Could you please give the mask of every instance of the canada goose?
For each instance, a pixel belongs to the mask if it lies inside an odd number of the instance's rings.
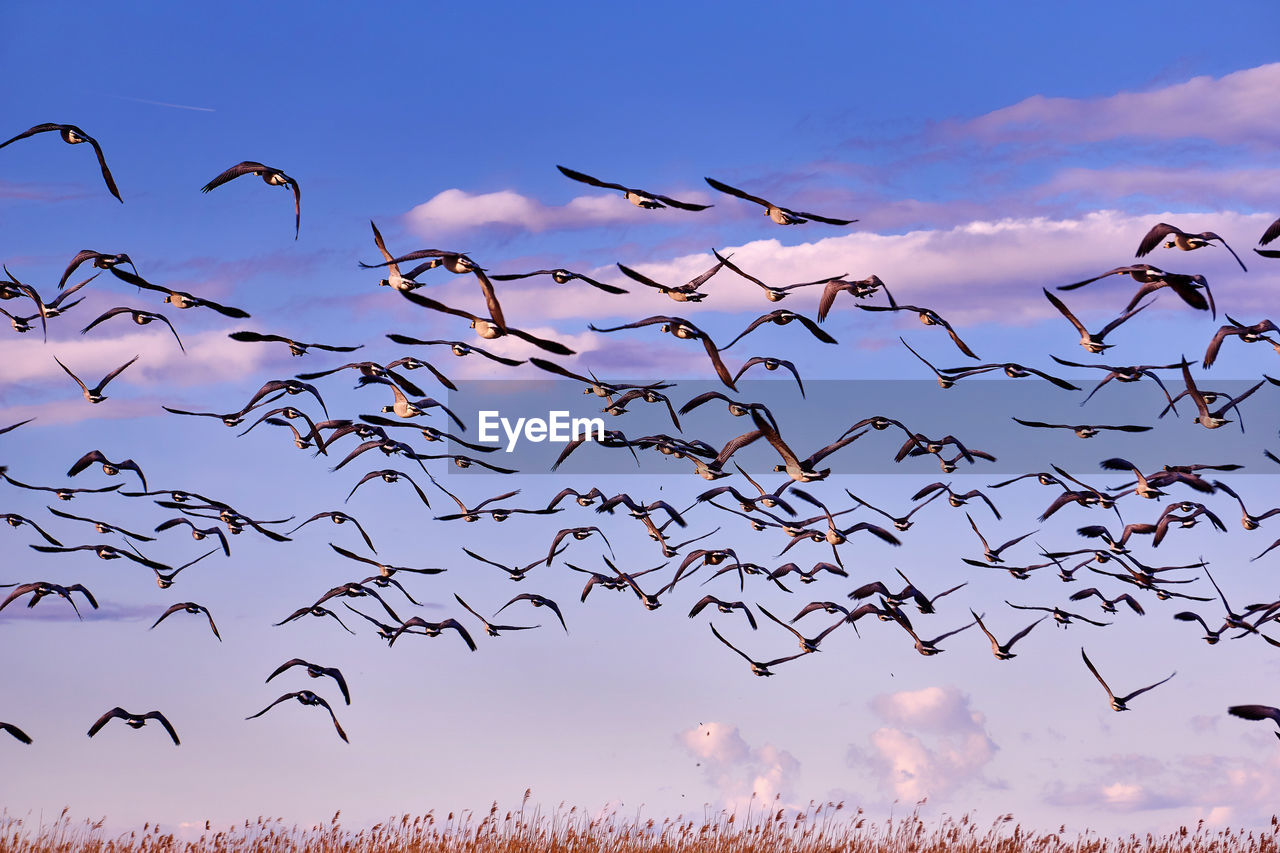
[[[593,324],[587,325],[591,331],[606,333],[660,324],[660,331],[681,339],[701,341],[718,376],[725,385],[736,391],[734,380],[730,375],[719,355],[719,350],[708,335],[691,322],[680,317],[656,315],[638,321],[614,327],[597,327]]]
[[[1196,405],[1199,414],[1196,420],[1202,426],[1208,429],[1215,429],[1227,424],[1232,421],[1223,417],[1228,410],[1234,408],[1242,401],[1261,388],[1265,381],[1260,381],[1238,396],[1228,399],[1226,404],[1211,412],[1205,395],[1197,388],[1189,370],[1189,363],[1184,359],[1181,365],[1183,376],[1187,391]]]
[[[200,541],[210,536],[217,538],[225,555],[230,557],[230,550],[228,540],[222,530],[216,527],[204,528],[197,527],[190,519],[178,517],[161,522],[155,529],[156,532],[162,532],[177,526],[184,525],[190,528],[193,540]]]
[[[26,484],[11,477],[6,473],[4,467],[0,466],[0,477],[11,485],[28,490],[49,492],[55,495],[59,500],[70,501],[78,494],[85,493],[101,493],[119,490],[122,484],[115,484],[107,487],[89,488],[51,487]]]
[[[115,533],[129,539],[133,539],[137,541],[154,541],[154,537],[136,533],[114,524],[90,518],[75,515],[58,510],[52,507],[45,507],[48,511],[57,516],[68,519],[82,522],[93,525],[99,534]],[[56,542],[52,544],[61,544]]]
[[[61,546],[63,543],[51,536],[32,520],[16,513],[4,513],[0,515],[0,521],[3,521],[13,528],[19,528],[25,524],[34,530],[48,543],[55,546]],[[55,511],[55,514],[62,515]]]
[[[181,350],[185,353],[185,347],[172,324],[163,314],[125,307],[116,307],[105,312],[91,322],[81,330],[81,334],[86,334],[93,328],[111,318],[123,314],[129,314],[134,323],[138,325],[146,325],[154,321],[159,321],[167,326],[179,344]]]
[[[64,364],[54,355],[54,359],[67,375],[71,377],[82,390],[84,398],[91,404],[96,404],[104,401],[108,398],[102,393],[110,382],[140,358],[139,354],[124,364],[109,373],[94,387],[90,388],[82,381]]]
[[[1184,251],[1188,251],[1208,246],[1212,241],[1217,241],[1230,253],[1240,266],[1242,270],[1247,272],[1247,268],[1227,243],[1216,233],[1207,231],[1196,234],[1185,232],[1172,225],[1165,223],[1158,223],[1143,237],[1134,257],[1143,257],[1161,245],[1162,240],[1165,248],[1177,248]]]
[[[117,463],[110,462],[99,450],[94,450],[85,454],[73,464],[67,473],[67,477],[72,477],[80,473],[94,463],[101,463],[104,475],[113,476],[118,475],[125,470],[131,470],[139,477],[143,489],[147,490],[146,479],[141,469],[131,458]]]
[[[1109,622],[1099,622],[1061,609],[1057,607],[1031,606],[1017,605],[1005,600],[1006,604],[1014,609],[1042,611],[1051,614],[1058,625],[1064,628],[1071,624],[1074,620],[1079,620],[1095,626],[1102,627],[1113,624]]]
[[[154,570],[163,571],[171,570],[169,566],[150,560],[136,553],[105,544],[90,544],[58,547],[37,545],[28,546],[34,550],[46,553],[69,553],[79,551],[90,551],[103,560],[112,560],[124,557]]]
[[[729,260],[729,256],[723,256],[712,248],[712,253],[721,264],[737,274],[760,287],[764,291],[766,299],[771,302],[778,302],[785,298],[795,289],[819,285],[827,285],[829,289],[832,284],[851,285],[843,280],[843,275],[830,277],[814,281],[782,286],[773,286],[765,284],[762,280],[745,272]],[[825,311],[820,316],[820,321],[825,318]]]
[[[944,649],[938,648],[937,643],[951,636],[966,630],[976,624],[976,620],[956,629],[949,631],[929,640],[922,640],[918,635],[910,623],[900,611],[894,609],[890,611],[894,620],[913,638],[916,651],[923,656],[932,656],[942,653]]]
[[[246,319],[250,317],[248,312],[233,306],[226,306],[206,298],[196,296],[184,291],[175,290],[149,282],[139,276],[112,266],[110,270],[112,274],[121,280],[140,288],[166,294],[164,301],[179,309],[188,309],[196,307],[208,308],[224,316],[236,319]]]
[[[1229,315],[1225,315],[1230,324],[1222,327],[1216,332],[1207,349],[1202,366],[1207,369],[1212,366],[1216,360],[1218,352],[1222,344],[1228,336],[1238,337],[1243,343],[1252,343],[1264,341],[1272,345],[1275,350],[1280,354],[1280,343],[1266,336],[1268,332],[1280,333],[1280,327],[1267,318],[1253,325],[1245,325],[1233,319]]]
[[[325,667],[310,663],[300,658],[294,658],[277,667],[267,678],[265,683],[268,683],[277,676],[296,666],[303,666],[308,676],[312,678],[329,677],[334,679],[338,686],[347,705],[351,704],[350,694],[347,683],[339,669],[332,667]]]
[[[1245,530],[1253,530],[1258,528],[1264,520],[1280,513],[1280,506],[1274,507],[1260,514],[1256,515],[1249,513],[1239,495],[1227,485],[1219,481],[1215,481],[1212,485],[1236,499],[1240,506],[1242,514],[1241,523]]]
[[[725,639],[716,629],[713,625],[709,625],[714,636],[740,656],[750,664],[752,673],[757,676],[766,677],[774,675],[770,668],[804,656],[810,652],[802,652],[792,655],[768,661],[756,661]]]
[[[936,482],[923,487],[910,498],[914,501],[936,492],[947,494],[949,503],[954,507],[961,507],[969,500],[975,498],[981,499],[990,509],[997,520],[1001,520],[1002,516],[994,504],[986,495],[975,489],[960,495],[951,489],[949,484]]]
[[[501,631],[505,631],[528,630],[540,627],[540,625],[530,626],[523,626],[501,625],[491,623],[483,617],[455,593],[454,597],[463,608],[480,620],[488,636],[493,637],[499,637]]]
[[[1114,598],[1108,598],[1095,588],[1090,587],[1078,591],[1070,596],[1070,600],[1075,601],[1085,600],[1091,597],[1097,597],[1100,601],[1103,612],[1110,613],[1117,613],[1116,605],[1121,602],[1126,603],[1137,615],[1145,615],[1144,609],[1132,596],[1126,593]]]
[[[537,594],[531,593],[522,593],[515,596],[500,608],[496,612],[500,612],[512,604],[518,601],[527,600],[535,607],[547,607],[555,613],[563,628],[568,633],[567,625],[559,607],[553,600]]]
[[[1167,365],[1146,365],[1126,366],[1085,364],[1070,361],[1051,355],[1052,359],[1060,364],[1071,367],[1106,370],[1107,374],[1080,403],[1082,407],[1104,385],[1113,380],[1124,383],[1138,382],[1145,377],[1151,378],[1158,385],[1172,406],[1173,400],[1163,382],[1155,371],[1179,369],[1180,364],[1176,363]]]
[[[465,254],[448,250],[427,249],[415,251],[374,265],[360,263],[361,267],[367,269],[394,265],[411,260],[429,259],[425,263],[409,273],[408,278],[412,279],[421,271],[438,265],[455,274],[474,274],[480,286],[491,319],[482,320],[472,315],[442,306],[435,302],[415,294],[412,288],[396,288],[406,297],[419,297],[411,300],[420,305],[471,319],[472,325],[483,338],[495,338],[509,332],[523,338],[525,334],[507,329],[503,313],[492,284],[484,269]]]
[[[127,264],[137,273],[136,266],[128,254],[121,253],[115,254],[102,253],[92,250],[85,249],[80,251],[72,258],[59,281],[58,290],[62,290],[70,277],[77,268],[86,261],[91,261],[92,267],[101,270],[108,270],[118,265]]]
[[[970,612],[981,631],[986,635],[991,644],[993,654],[997,660],[1009,660],[1017,655],[1011,651],[1014,644],[1031,632],[1035,627],[1047,617],[1042,617],[1017,633],[1007,642],[1003,644],[999,643],[995,636],[987,629],[979,615],[971,609]]]
[[[185,612],[191,614],[202,614],[206,616],[210,627],[215,637],[221,642],[221,637],[211,614],[207,608],[194,602],[181,602],[173,605],[164,611],[151,627],[152,630],[169,616],[177,612]]]
[[[296,699],[300,704],[311,707],[318,706],[328,711],[338,735],[345,742],[349,742],[348,738],[338,721],[331,707],[323,698],[309,690],[304,690],[286,694],[278,698],[262,710],[255,714],[245,718],[247,721],[261,716],[277,705],[291,699]]]
[[[774,371],[780,368],[786,369],[792,374],[796,381],[802,397],[805,397],[803,382],[794,364],[790,361],[772,357],[756,357],[748,359],[733,378],[736,383],[748,369],[757,365],[762,365],[767,371]]]
[[[1006,549],[1020,542],[1038,531],[1032,531],[1012,539],[993,549],[979,530],[971,516],[967,511],[966,516],[971,527],[980,540],[984,548],[984,558],[988,563],[995,564],[1004,562],[1000,554]]]
[[[601,180],[577,171],[558,165],[557,169],[567,177],[573,180],[593,186],[616,190],[623,193],[626,200],[638,207],[645,209],[655,209],[665,207],[671,207],[689,211],[697,211],[704,210],[713,206],[679,201],[666,196]]]
[[[279,623],[273,623],[273,626],[278,627],[301,618],[309,615],[319,617],[329,616],[335,619],[341,627],[349,633],[354,634],[342,621],[334,612],[326,608],[317,606],[307,606],[299,609],[295,611]]]
[[[1060,299],[1046,289],[1041,290],[1050,302],[1073,326],[1080,334],[1080,345],[1091,353],[1099,354],[1114,345],[1102,343],[1105,336],[1153,303],[1147,302],[1136,308],[1128,310],[1110,322],[1097,334],[1089,333],[1083,325]]]
[[[725,261],[720,261],[709,269],[684,284],[676,286],[664,285],[620,263],[616,264],[620,271],[625,275],[635,281],[656,290],[677,302],[699,302],[706,298],[707,294],[698,289],[723,268]]]
[[[911,516],[934,500],[948,492],[944,489],[935,489],[930,497],[912,508],[909,512],[901,516],[892,516],[887,512],[861,499],[846,489],[846,494],[859,504],[880,514],[891,520],[898,531],[904,532],[912,526]]]
[[[110,193],[122,203],[122,198],[105,160],[101,147],[98,142],[75,125],[52,123],[44,123],[35,126],[0,144],[0,149],[16,141],[44,132],[57,131],[65,143],[72,144],[89,143],[96,154],[104,181]]]
[[[943,327],[948,333],[956,347],[964,354],[976,360],[979,358],[972,350],[958,335],[950,324],[936,312],[931,309],[910,305],[895,305],[881,306],[859,305],[858,307],[863,310],[876,312],[889,311],[911,311],[917,313],[920,322],[926,325],[934,325]]]
[[[119,707],[115,707],[101,716],[88,730],[88,734],[91,738],[111,720],[118,718],[122,720],[130,727],[136,729],[142,728],[148,720],[155,719],[162,725],[171,738],[175,746],[180,745],[180,740],[174,728],[164,715],[158,711],[152,711],[142,714],[133,714]]]
[[[253,161],[244,161],[227,169],[201,188],[202,192],[206,193],[234,179],[247,174],[258,175],[267,185],[287,187],[292,190],[295,200],[295,240],[300,234],[300,188],[297,181],[278,169]]]
[[[1176,675],[1176,671],[1166,678],[1156,683],[1132,692],[1123,696],[1117,697],[1102,678],[1082,647],[1081,651],[1082,657],[1088,669],[1103,687],[1109,698],[1112,709],[1118,712],[1129,710],[1127,703],[1138,696],[1165,683]]]
[[[55,595],[70,603],[78,618],[83,619],[70,593],[75,592],[80,592],[94,609],[98,609],[98,605],[93,595],[87,588],[80,584],[75,584],[64,586],[44,581],[12,585],[14,589],[0,605],[0,612],[12,602],[22,596],[30,594],[32,598],[27,604],[28,608],[34,607],[43,597],[50,595]]]
[[[491,276],[492,280],[497,281],[515,280],[537,276],[546,275],[550,276],[556,284],[566,284],[575,280],[580,280],[591,286],[611,294],[617,295],[629,293],[626,289],[598,281],[587,276],[561,268],[555,269],[543,269],[526,273],[495,275]]]
[[[769,323],[781,326],[797,321],[816,338],[823,343],[832,344],[838,344],[837,340],[820,328],[817,324],[800,314],[784,309],[777,309],[753,320],[746,329],[728,343],[718,349],[724,351],[751,332],[762,325]]]
[[[1077,437],[1085,439],[1095,436],[1104,430],[1133,433],[1150,431],[1153,427],[1137,425],[1077,425],[1051,424],[1043,422],[1026,420],[1016,417],[1011,418],[1025,427],[1051,429],[1065,429],[1073,431]]]
[[[766,214],[776,223],[782,225],[804,224],[809,221],[814,221],[841,226],[853,224],[857,219],[848,220],[831,218],[779,206],[762,198],[755,196],[711,178],[707,176],[706,181],[714,189],[763,206]]]
[[[291,535],[311,522],[324,518],[329,518],[333,524],[340,525],[350,522],[358,531],[372,552],[376,554],[377,550],[367,532],[355,518],[341,511],[327,511],[317,513],[287,533]]]
[[[438,622],[433,622],[417,617],[411,617],[396,629],[389,638],[389,647],[404,633],[415,634],[434,638],[441,636],[445,630],[451,629],[456,631],[472,652],[477,651],[477,647],[470,635],[462,624],[455,619],[448,618]],[[418,627],[422,631],[413,631]]]
[[[356,554],[330,542],[330,548],[343,557],[370,565],[378,568],[380,577],[390,578],[400,571],[413,574],[440,574],[446,570],[438,567],[416,568],[389,565]]]
[[[735,601],[731,602],[722,600],[711,595],[706,595],[698,601],[688,613],[688,618],[695,618],[707,605],[714,605],[720,613],[727,614],[740,609],[744,614],[753,630],[757,629],[758,625],[749,607],[743,601]]]
[[[479,317],[463,310],[451,308],[433,300],[421,296],[414,292],[405,291],[401,294],[411,302],[425,308],[467,319],[478,335],[485,339],[494,339],[508,335],[515,336],[544,350],[559,355],[573,355],[574,351],[563,344],[538,337],[519,329],[501,324],[496,320]],[[454,354],[459,354],[456,346]],[[393,338],[397,342],[403,342]]]
[[[897,304],[883,281],[875,274],[865,279],[854,281],[847,281],[840,278],[828,280],[819,301],[817,317],[819,323],[825,322],[828,316],[837,296],[841,292],[846,292],[858,299],[866,299],[883,289],[891,308],[895,308]]]
[[[615,554],[612,547],[604,533],[596,526],[587,527],[567,528],[559,530],[554,538],[544,564],[549,567],[554,556],[558,553],[557,547],[565,537],[570,536],[574,539],[580,541],[590,537],[591,533],[597,533],[605,542],[611,554]]]
[[[341,346],[316,343],[304,343],[285,337],[273,334],[266,334],[249,331],[239,331],[227,334],[230,339],[240,342],[277,342],[286,344],[290,351],[291,355],[297,357],[305,355],[311,349],[333,352],[350,352],[363,348],[363,345],[351,346]]]
[[[1123,310],[1131,310],[1147,294],[1166,287],[1170,288],[1188,305],[1199,310],[1209,310],[1216,318],[1216,308],[1207,279],[1202,275],[1190,275],[1169,273],[1147,264],[1137,264],[1129,266],[1118,267],[1092,278],[1055,288],[1060,291],[1067,291],[1079,288],[1112,275],[1127,274],[1141,285]]]

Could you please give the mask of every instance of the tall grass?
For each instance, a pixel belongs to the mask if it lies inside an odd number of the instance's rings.
[[[1078,834],[1027,832],[1009,814],[982,828],[968,816],[927,821],[917,813],[877,823],[868,820],[860,809],[848,814],[839,803],[812,804],[804,811],[750,809],[745,817],[727,812],[706,815],[702,820],[627,818],[616,810],[597,815],[562,806],[548,813],[527,806],[528,793],[519,810],[502,812],[496,804],[484,815],[469,812],[405,816],[358,830],[344,828],[337,812],[328,824],[305,827],[265,818],[217,831],[207,823],[199,837],[180,837],[148,822],[141,830],[107,838],[102,822],[74,822],[66,809],[53,823],[36,826],[0,811],[0,850],[4,853],[158,853],[292,853],[299,850],[338,853],[631,853],[823,853],[838,851],[913,853],[992,851],[999,853],[1104,853],[1207,853],[1221,851],[1280,851],[1280,819],[1273,817],[1269,831],[1209,830],[1201,823],[1192,830],[1184,826],[1169,834],[1104,837],[1088,832]]]

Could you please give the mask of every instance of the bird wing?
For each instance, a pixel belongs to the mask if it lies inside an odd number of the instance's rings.
[[[252,161],[245,161],[229,168],[214,178],[201,189],[202,192],[209,192],[217,187],[245,174],[259,174],[264,171],[268,171],[268,167],[263,164]]]

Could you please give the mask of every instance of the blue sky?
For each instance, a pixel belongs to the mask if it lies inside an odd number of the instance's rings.
[[[567,3],[465,9],[389,3],[376,10],[302,4],[215,9],[10,6],[0,16],[7,138],[43,121],[75,123],[100,141],[126,203],[107,196],[91,153],[44,134],[0,150],[0,258],[47,297],[77,249],[129,252],[143,277],[250,310],[251,321],[171,309],[104,274],[48,335],[0,333],[0,426],[36,416],[37,422],[0,437],[0,464],[26,483],[108,485],[96,469],[68,481],[64,470],[90,448],[139,461],[154,487],[195,490],[267,519],[342,508],[361,520],[390,564],[446,566],[445,574],[405,580],[429,619],[458,615],[454,592],[487,614],[518,592],[541,592],[565,605],[568,635],[544,611],[513,604],[501,617],[543,627],[465,647],[455,638],[404,638],[391,649],[323,622],[270,626],[336,584],[365,576],[326,545],[360,546],[351,530],[313,523],[282,545],[244,534],[161,593],[142,567],[28,550],[29,530],[4,528],[1,584],[43,579],[89,585],[104,606],[79,624],[53,600],[0,613],[0,634],[14,654],[0,714],[36,737],[31,748],[0,740],[0,801],[17,815],[70,808],[124,826],[158,819],[174,826],[268,814],[310,822],[341,808],[350,820],[514,801],[530,786],[541,803],[644,805],[647,814],[741,806],[753,792],[791,805],[840,797],[879,817],[925,796],[937,811],[1013,812],[1030,824],[1118,831],[1170,828],[1194,820],[1264,824],[1280,787],[1280,763],[1268,728],[1225,717],[1228,703],[1277,703],[1275,658],[1260,641],[1205,645],[1166,601],[1104,629],[1037,627],[1010,663],[996,663],[974,628],[923,659],[893,624],[836,632],[818,653],[758,680],[709,634],[707,620],[759,655],[787,655],[795,642],[771,624],[751,633],[732,615],[687,620],[691,584],[652,614],[627,595],[597,592],[579,605],[580,578],[562,564],[602,567],[600,542],[587,539],[519,585],[462,554],[462,545],[501,561],[531,562],[559,528],[600,523],[629,571],[664,562],[638,524],[574,507],[556,516],[462,525],[430,521],[450,499],[434,490],[429,514],[378,482],[341,502],[360,473],[310,458],[264,426],[239,441],[218,422],[166,416],[159,406],[231,412],[266,380],[339,365],[344,357],[229,341],[240,327],[365,348],[354,357],[386,360],[407,354],[385,332],[475,341],[463,323],[414,309],[356,263],[375,261],[370,219],[396,252],[428,247],[465,251],[494,273],[560,266],[619,283],[616,261],[678,284],[710,267],[713,246],[770,283],[878,274],[901,302],[936,308],[984,358],[1058,369],[1047,355],[1095,363],[1038,291],[1129,263],[1140,236],[1159,220],[1223,234],[1250,268],[1243,274],[1222,248],[1153,254],[1151,264],[1208,277],[1220,308],[1217,322],[1163,293],[1148,312],[1114,332],[1113,364],[1196,360],[1226,312],[1248,323],[1276,314],[1277,265],[1248,251],[1280,212],[1278,66],[1270,6],[1244,3],[1209,15],[1197,4],[919,7],[646,4],[623,8]],[[509,323],[570,344],[573,369],[614,377],[685,379],[676,402],[711,376],[701,347],[643,330],[598,335],[587,329],[661,313],[687,316],[722,341],[775,305],[725,270],[695,307],[639,290],[620,298],[532,279],[499,288]],[[973,606],[1005,637],[1031,621],[1001,602],[1063,602],[1074,589],[1043,573],[1024,583],[958,562],[976,547],[963,513],[937,503],[897,548],[858,540],[843,551],[852,575],[795,590],[704,586],[785,614],[899,569],[931,591],[971,580],[928,630],[958,628]],[[943,367],[967,362],[940,330],[859,310],[843,295],[825,326],[840,345],[816,344],[795,326],[762,329],[730,351],[735,365],[750,355],[785,354],[808,380],[913,379],[929,434],[954,428],[928,406],[939,390],[897,336]],[[1161,420],[1158,443],[1102,444],[1096,458],[1130,447],[1144,464],[1247,461],[1231,481],[1254,512],[1274,501],[1275,475],[1257,449],[1277,447],[1274,387],[1244,406],[1249,435]],[[1200,526],[1138,550],[1146,563],[1189,562],[1205,555],[1234,605],[1275,598],[1268,558],[1248,563],[1276,534],[1240,530],[1230,498],[1205,499],[1229,525],[1227,536]],[[706,484],[689,473],[596,477],[588,460],[560,476],[440,477],[470,501],[519,487],[518,506],[533,506],[567,483],[689,505]],[[335,708],[353,744],[340,743],[320,710],[288,706],[242,721],[288,689],[332,690],[301,677],[261,680],[292,656],[339,666],[352,684],[353,705]],[[1053,491],[1028,484],[999,491],[1005,521],[974,515],[1001,541],[1032,529],[1047,547],[1084,547],[1074,528],[1098,521],[1088,510],[1035,522]],[[930,458],[893,475],[849,474],[813,490],[843,508],[842,487],[898,510],[939,472]],[[689,532],[773,567],[783,544],[703,505],[691,513]],[[814,223],[786,229],[704,184],[707,175],[801,209],[861,220],[848,230]],[[562,177],[556,164],[714,207],[702,213],[645,210]],[[289,193],[246,177],[204,196],[199,187],[246,158],[282,168],[302,185],[302,225],[295,242]],[[146,532],[171,512],[107,494],[56,506]],[[167,713],[184,738],[177,751],[155,730],[83,732],[115,704]],[[98,534],[50,515],[39,495],[2,487],[0,511],[25,514],[68,542],[98,542]],[[1228,342],[1207,383],[1252,380],[1276,367],[1270,350]],[[1067,296],[1091,328],[1106,323],[1132,290],[1116,277]],[[1120,691],[1180,674],[1117,716],[1078,659],[1081,644]],[[79,327],[121,304],[166,312],[188,347],[185,356],[162,328],[112,321],[81,337]],[[91,408],[53,362],[54,354],[94,379],[138,353],[143,357]],[[320,384],[335,417],[371,410],[386,395],[333,375]],[[527,364],[510,372],[433,351],[429,358],[454,379],[547,379]],[[451,306],[482,307],[472,278],[433,271],[423,292]],[[193,616],[146,629],[165,605],[189,598],[211,607],[226,641],[219,645]],[[776,409],[796,434],[832,413],[782,384]],[[201,543],[164,533],[144,551],[171,565],[199,556]],[[1100,422],[1132,416],[1112,387],[1079,412]],[[1020,434],[966,425],[966,441],[1000,455]],[[740,424],[710,411],[688,421],[726,441]],[[1062,441],[1083,479],[1101,481],[1091,454]],[[844,464],[897,446],[873,432]],[[1039,398],[1011,383],[996,393],[1011,408]],[[631,433],[661,422],[643,413],[607,424]],[[809,289],[781,305],[812,316],[817,294]],[[1126,498],[1124,521],[1149,520],[1158,510]],[[803,564],[831,553],[807,542],[787,553]],[[524,359],[530,348],[505,340],[482,345]],[[961,470],[958,489],[993,481]]]

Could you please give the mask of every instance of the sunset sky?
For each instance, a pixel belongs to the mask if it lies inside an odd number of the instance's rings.
[[[1114,513],[1071,506],[1038,523],[1056,492],[1029,481],[991,491],[989,484],[1056,463],[1094,486],[1126,481],[1097,462],[1121,454],[1142,465],[1239,462],[1245,470],[1221,475],[1257,514],[1277,502],[1280,389],[1266,384],[1240,409],[1247,433],[1156,416],[1164,398],[1149,382],[1104,388],[1094,399],[996,373],[944,393],[898,337],[938,367],[1018,361],[1091,388],[1105,374],[1054,363],[1167,364],[1190,358],[1201,387],[1240,389],[1280,370],[1272,349],[1228,340],[1210,371],[1198,365],[1225,313],[1247,324],[1280,315],[1280,262],[1251,251],[1280,212],[1280,75],[1274,7],[1257,1],[1214,12],[1197,3],[919,6],[549,2],[542,4],[276,4],[266,8],[10,4],[0,15],[4,140],[44,121],[78,125],[100,143],[125,204],[108,195],[92,151],[44,132],[0,150],[0,261],[48,300],[79,249],[129,253],[143,278],[248,310],[248,321],[168,306],[103,272],[68,314],[22,336],[0,325],[0,426],[37,419],[0,437],[0,466],[22,483],[137,489],[137,477],[65,473],[88,450],[139,463],[151,487],[208,494],[262,520],[342,509],[361,521],[386,564],[448,570],[396,577],[423,607],[386,592],[399,616],[462,620],[480,648],[472,654],[457,636],[403,637],[390,649],[335,600],[352,636],[326,618],[272,625],[370,568],[335,555],[327,543],[369,554],[356,531],[317,520],[279,544],[248,530],[161,591],[144,565],[30,550],[44,541],[28,527],[0,526],[0,583],[84,583],[102,606],[81,620],[56,597],[0,612],[6,666],[0,716],[34,737],[29,747],[0,734],[0,807],[35,820],[64,808],[121,829],[155,819],[174,829],[257,817],[372,822],[394,814],[515,804],[528,787],[542,805],[619,806],[650,816],[840,799],[879,821],[927,797],[929,813],[1013,814],[1029,825],[1115,832],[1164,830],[1195,821],[1263,826],[1280,800],[1280,754],[1271,725],[1227,717],[1228,704],[1280,704],[1278,651],[1255,637],[1209,645],[1173,612],[1194,609],[1216,628],[1223,610],[1202,570],[1176,573],[1203,602],[1164,601],[1084,569],[1067,585],[1049,568],[1025,581],[959,561],[983,553],[962,511],[935,501],[895,548],[862,533],[840,549],[850,577],[776,586],[701,569],[647,612],[632,593],[595,589],[583,605],[579,567],[606,572],[599,536],[579,542],[517,584],[462,551],[521,566],[545,555],[557,529],[599,524],[626,572],[666,563],[640,523],[566,503],[563,513],[466,524],[432,520],[456,507],[411,461],[373,452],[330,472],[356,444],[350,437],[317,460],[265,423],[248,434],[160,408],[232,413],[267,381],[366,359],[424,358],[464,387],[455,397],[419,369],[411,378],[477,428],[465,401],[519,380],[504,404],[521,417],[563,399],[581,415],[600,406],[541,370],[391,343],[386,333],[466,341],[510,358],[551,357],[517,340],[480,341],[462,320],[420,309],[379,283],[370,220],[395,254],[430,247],[465,252],[494,275],[561,266],[628,289],[622,296],[542,277],[496,283],[507,323],[576,350],[559,364],[606,379],[671,380],[674,405],[718,385],[702,346],[647,329],[593,332],[659,314],[686,317],[721,342],[776,307],[814,317],[820,288],[799,289],[777,306],[728,269],[708,281],[704,303],[678,304],[623,277],[616,262],[677,285],[713,266],[712,248],[772,285],[877,274],[900,303],[935,309],[982,358],[976,363],[916,316],[865,312],[842,293],[823,327],[839,345],[819,344],[797,324],[759,329],[724,355],[734,368],[757,354],[790,358],[806,384],[753,369],[735,399],[766,400],[797,450],[831,442],[857,418],[886,413],[931,436],[950,433],[1000,459],[943,476],[932,457],[891,464],[902,435],[873,432],[827,461],[836,473],[807,489],[836,509],[852,505],[844,489],[898,513],[932,480],[989,493],[1004,519],[974,502],[965,507],[993,545],[1035,531],[1006,555],[1013,566],[1088,544],[1076,527],[1119,522]],[[1002,640],[1037,618],[1004,603],[1059,605],[1112,626],[1041,624],[1000,663],[976,627],[940,643],[947,653],[923,658],[899,626],[867,618],[763,679],[713,637],[707,623],[759,659],[796,653],[796,639],[766,619],[752,632],[741,613],[685,615],[707,591],[791,618],[808,601],[836,600],[871,579],[900,587],[897,568],[930,594],[969,581],[917,622],[925,639],[967,624],[972,607]],[[1145,262],[1209,279],[1217,320],[1161,290],[1150,309],[1109,335],[1106,355],[1090,356],[1041,292],[1132,262],[1141,237],[1158,221],[1222,235],[1249,268],[1244,273],[1224,248],[1154,252]],[[552,475],[541,456],[512,476],[460,474],[433,462],[435,479],[469,502],[519,488],[507,506],[540,507],[565,485],[690,507],[708,484],[679,462],[587,447]],[[1169,500],[1203,500],[1228,527],[1175,530],[1158,550],[1143,536],[1133,552],[1149,566],[1206,561],[1234,608],[1277,599],[1280,548],[1251,563],[1280,529],[1241,530],[1234,499],[1171,488]],[[180,531],[152,532],[176,511],[106,493],[62,502],[0,482],[0,512],[25,515],[67,545],[123,542],[45,508],[98,518],[157,538],[137,545],[149,558],[177,567],[209,550]],[[700,503],[673,543],[715,531],[640,584],[656,590],[693,547],[726,548],[767,567],[832,559],[828,544],[797,544]],[[1119,275],[1062,296],[1093,331],[1118,314],[1137,286]],[[391,396],[346,372],[316,380],[333,418],[376,412]],[[561,175],[557,165],[713,208],[648,211]],[[1011,426],[1010,417],[1156,425],[1153,433],[1080,440]],[[758,207],[712,190],[708,176],[796,209],[859,222],[778,227]],[[489,617],[516,593],[541,593],[562,605],[568,633],[547,610],[517,601],[496,621],[541,627],[489,639],[455,594]],[[249,175],[202,195],[209,179],[244,159],[282,169],[302,187],[298,240],[291,194]],[[479,314],[485,309],[474,278],[430,270],[418,294]],[[177,750],[154,723],[135,733],[116,721],[88,740],[88,726],[112,706],[165,712],[183,739]],[[711,404],[682,419],[683,436],[721,445],[750,427]],[[292,358],[284,346],[230,341],[242,329],[364,349]],[[342,669],[352,689],[347,707],[329,679],[266,675],[293,656]],[[1079,657],[1081,645],[1118,693],[1178,675],[1116,715]],[[306,688],[327,697],[352,743],[340,742],[323,710],[287,703],[245,722],[281,694]],[[80,335],[94,316],[122,305],[165,313],[181,335],[116,318]],[[605,425],[633,436],[673,429],[663,410],[641,405]],[[1066,599],[1086,586],[1140,595],[1146,616]],[[428,511],[404,484],[368,483],[343,503],[359,476],[382,466],[411,472],[432,501]],[[91,407],[53,358],[91,382],[140,355]],[[147,630],[168,605],[190,599],[211,609],[224,642],[199,617],[180,613]],[[775,455],[760,441],[741,461],[776,486]],[[1154,521],[1161,506],[1129,496],[1118,505],[1125,522]],[[836,619],[819,613],[798,623],[809,637]],[[444,452],[398,429],[422,453]],[[287,402],[323,419],[313,399]],[[861,509],[848,522],[885,520]]]

